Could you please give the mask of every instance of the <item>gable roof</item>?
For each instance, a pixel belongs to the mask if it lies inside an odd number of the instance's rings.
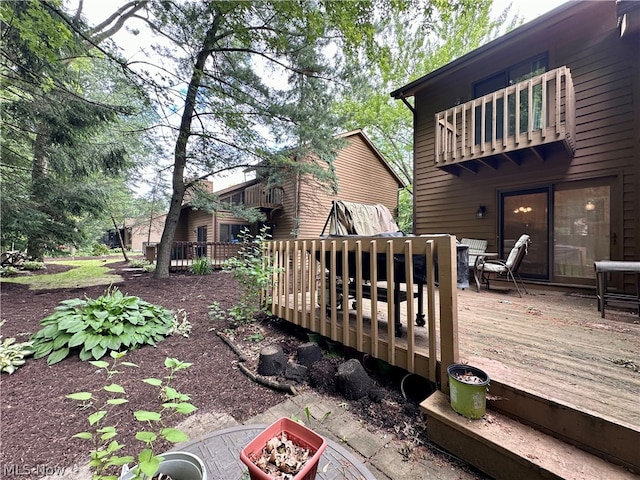
[[[534,33],[564,20],[568,17],[577,15],[581,12],[589,9],[592,3],[601,3],[603,2],[580,1],[570,0],[541,16],[514,29],[484,45],[433,71],[391,92],[390,96],[397,99],[412,97],[430,81],[434,79],[455,71],[459,67],[480,57],[495,49],[505,45],[522,35]]]

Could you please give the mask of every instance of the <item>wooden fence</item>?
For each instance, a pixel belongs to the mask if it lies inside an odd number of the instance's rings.
[[[404,237],[337,237],[322,239],[271,241],[265,243],[265,261],[275,268],[268,294],[271,298],[271,311],[274,315],[331,339],[441,384],[444,391],[448,392],[446,366],[458,362],[457,309],[456,238],[450,235],[427,235]]]

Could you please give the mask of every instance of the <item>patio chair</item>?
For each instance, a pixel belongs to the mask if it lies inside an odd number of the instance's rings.
[[[524,257],[527,253],[530,242],[530,236],[524,233],[518,240],[510,252],[506,260],[496,259],[488,259],[479,257],[475,267],[478,273],[481,275],[482,283],[486,283],[488,291],[490,288],[490,280],[492,275],[496,278],[502,278],[513,282],[517,290],[520,297],[522,297],[518,283],[518,279],[526,294],[528,293],[524,284],[518,272]]]

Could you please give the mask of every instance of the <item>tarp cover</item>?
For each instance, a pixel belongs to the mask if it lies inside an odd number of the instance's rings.
[[[331,213],[330,231],[330,235],[351,235],[372,236],[392,232],[398,232],[399,228],[387,207],[381,204],[370,205],[343,201],[334,201],[333,210]]]

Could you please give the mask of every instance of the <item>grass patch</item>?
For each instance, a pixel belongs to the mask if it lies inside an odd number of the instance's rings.
[[[109,285],[123,280],[119,275],[109,274],[108,263],[114,263],[120,261],[120,258],[105,260],[101,259],[81,260],[63,260],[46,262],[50,264],[68,265],[75,267],[70,270],[64,272],[53,274],[28,275],[6,278],[2,278],[2,282],[23,284],[28,285],[31,290],[65,288],[80,288],[98,285]]]

